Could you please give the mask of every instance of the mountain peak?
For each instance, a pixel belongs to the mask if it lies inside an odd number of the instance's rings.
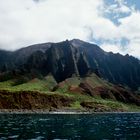
[[[44,75],[47,75],[48,73],[52,73],[53,75],[57,80],[58,81],[62,81],[70,77],[75,74],[76,74],[82,77],[86,75],[90,71],[99,71],[101,77],[113,83],[118,84],[126,85],[134,89],[138,88],[140,85],[140,61],[131,57],[127,55],[125,56],[118,54],[104,52],[101,48],[94,44],[83,41],[79,39],[75,39],[71,40],[66,40],[62,42],[56,43],[48,43],[33,45],[29,47],[12,52],[10,54],[6,52],[1,52],[0,59],[0,72],[4,70],[6,65],[6,70],[13,70],[17,69],[21,70],[22,66],[26,72],[38,71],[40,73]]]
[[[79,39],[73,39],[69,41],[73,44],[71,45],[78,46],[82,45],[86,43],[88,43]]]

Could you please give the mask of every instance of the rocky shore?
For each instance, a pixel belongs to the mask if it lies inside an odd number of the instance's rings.
[[[123,112],[119,111],[105,112],[99,112],[89,111],[73,110],[52,110],[52,111],[45,109],[36,109],[32,110],[24,109],[0,109],[0,114],[105,114],[112,113],[110,114],[114,113],[112,114],[117,113],[140,113],[140,112],[130,112],[124,111],[126,112],[121,111]]]
[[[47,109],[36,109],[32,110],[24,109],[0,109],[0,114],[90,114],[94,112],[87,111],[73,110],[51,110],[51,111]]]

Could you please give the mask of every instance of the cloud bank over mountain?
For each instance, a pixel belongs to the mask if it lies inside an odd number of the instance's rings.
[[[33,44],[37,43],[48,42],[54,42],[61,41],[67,39],[79,38],[79,39],[92,42],[97,44],[101,46],[104,50],[108,51],[119,52],[122,54],[128,53],[136,57],[139,57],[140,47],[139,48],[140,40],[140,9],[135,6],[136,3],[131,3],[127,0],[109,0],[108,2],[105,0],[43,0],[2,0],[0,6],[0,48],[2,49],[13,50]]]

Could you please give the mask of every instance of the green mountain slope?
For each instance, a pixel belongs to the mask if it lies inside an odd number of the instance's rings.
[[[95,74],[94,73],[91,75],[86,75],[88,76],[82,78],[74,76],[63,81],[57,84],[57,83],[51,74],[47,76],[42,79],[35,78],[25,83],[17,85],[14,84],[15,80],[16,79],[12,79],[8,81],[0,82],[0,108],[3,109],[5,108],[10,109],[35,109],[62,110],[66,110],[89,111],[97,112],[108,111],[106,112],[115,111],[140,111],[140,97],[134,93],[122,87],[116,86],[100,78]],[[10,107],[9,105],[10,102]]]

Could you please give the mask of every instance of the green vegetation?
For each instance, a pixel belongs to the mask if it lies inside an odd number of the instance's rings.
[[[44,91],[48,88],[45,86],[45,81],[44,80],[34,79],[26,83],[22,84],[14,85],[14,81],[11,80],[3,82],[0,82],[0,89],[2,90],[17,91],[22,91],[20,90],[25,91]]]
[[[49,76],[44,79],[43,80],[39,79],[36,78],[24,83],[21,82],[21,85],[20,82],[17,84],[15,84],[15,82],[17,83],[17,81],[15,80],[10,80],[2,82],[0,82],[0,90],[16,91],[35,91],[46,92],[52,90],[50,89],[56,85],[56,83],[52,77],[50,76]]]
[[[87,83],[89,83],[93,88],[101,86],[104,87],[112,88],[113,84],[103,79],[98,77],[97,75],[93,73],[93,74],[83,79],[87,81]]]
[[[83,81],[86,81],[94,87],[103,86],[107,86],[111,87],[113,85],[99,78],[95,75],[93,75],[90,77],[84,78],[82,79],[75,77],[70,78],[66,80],[59,84],[59,87],[53,77],[50,75],[41,80],[36,78],[29,81],[25,83],[15,85],[15,80],[10,80],[2,82],[0,82],[0,90],[6,90],[12,92],[18,92],[16,93],[23,91],[35,91],[46,94],[50,95],[51,94],[55,94],[64,96],[70,98],[74,99],[74,102],[72,102],[70,107],[69,108],[69,109],[73,109],[82,110],[89,109],[88,107],[92,108],[93,111],[101,111],[98,109],[102,109],[102,111],[136,111],[136,112],[140,111],[140,107],[132,104],[126,104],[121,102],[110,100],[105,100],[100,97],[97,96],[93,97],[89,95],[84,94],[73,91],[70,91],[69,88],[73,86],[76,87]],[[87,106],[85,107],[80,104],[83,102],[87,103]],[[54,92],[52,92],[52,90],[56,85],[58,86]]]

